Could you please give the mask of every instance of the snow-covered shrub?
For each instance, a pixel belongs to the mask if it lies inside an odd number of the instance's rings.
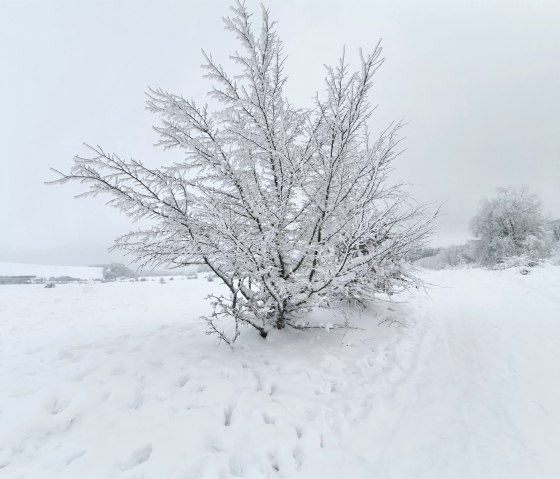
[[[523,248],[527,255],[534,260],[538,260],[549,256],[553,245],[550,237],[546,233],[542,237],[538,237],[534,235],[528,235],[523,244]]]
[[[549,248],[545,233],[545,222],[542,212],[542,206],[537,196],[529,193],[525,188],[510,188],[499,188],[496,198],[482,200],[480,208],[471,222],[471,229],[474,235],[479,238],[475,253],[477,261],[483,265],[490,266],[503,263],[509,258],[526,256],[535,260],[548,254]]]
[[[553,238],[555,242],[560,244],[560,220],[556,220],[555,222],[552,222],[551,227]]]
[[[444,268],[444,266],[437,254],[435,255],[421,258],[414,262],[415,266],[423,268],[439,270]]]
[[[72,170],[54,182],[79,181],[89,188],[83,195],[111,194],[110,204],[137,220],[150,219],[154,227],[119,237],[115,247],[132,253],[141,264],[174,266],[205,265],[228,287],[229,296],[212,296],[213,314],[207,319],[210,330],[228,342],[238,337],[240,322],[256,328],[264,338],[271,328],[305,328],[299,317],[314,307],[331,307],[341,298],[372,301],[378,292],[391,293],[416,283],[404,260],[409,252],[421,245],[431,230],[433,217],[425,219],[423,208],[415,204],[400,185],[389,184],[388,176],[399,153],[399,124],[392,124],[374,138],[366,127],[374,110],[368,100],[375,74],[383,62],[379,44],[370,55],[360,54],[359,68],[352,72],[344,55],[337,66],[327,68],[324,96],[317,95],[312,108],[297,108],[285,98],[284,50],[268,11],[263,8],[261,30],[256,33],[245,5],[239,1],[225,24],[242,46],[232,56],[236,71],[230,73],[205,52],[204,74],[213,84],[210,95],[221,108],[214,112],[184,97],[161,89],[149,89],[147,108],[161,117],[161,124],[155,128],[165,149],[181,148],[185,161],[165,168],[152,169],[135,160],[125,160],[98,147],[91,148],[91,157],[76,157]],[[219,324],[221,318],[234,318],[234,337],[227,338]]]
[[[409,262],[414,263],[424,258],[429,258],[435,256],[440,250],[440,248],[428,247],[418,247],[409,253],[406,258]]]
[[[445,248],[442,248],[439,254],[441,255],[443,263],[448,266],[455,267],[474,263],[474,258],[473,243],[469,243],[461,245],[452,245]]]
[[[556,243],[551,250],[550,257],[550,261],[552,264],[560,266],[560,243]]]
[[[111,263],[103,266],[103,275],[104,279],[109,280],[114,280],[124,278],[132,278],[137,275],[130,269],[124,265],[120,263]]]
[[[459,245],[454,245],[439,248],[435,255],[421,258],[415,262],[415,265],[426,268],[439,270],[449,268],[462,267],[473,264],[475,262],[474,249],[475,242],[470,241],[465,244]]]

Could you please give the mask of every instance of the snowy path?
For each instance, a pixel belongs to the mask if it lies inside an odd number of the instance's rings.
[[[560,269],[533,270],[532,275],[522,276],[514,272],[456,271],[434,273],[427,279],[442,286],[429,291],[433,301],[425,307],[423,322],[432,326],[425,329],[425,357],[406,385],[404,395],[405,412],[393,432],[382,458],[392,477],[466,477],[511,478],[560,477],[560,284]]]
[[[272,334],[266,342],[252,334],[243,334],[235,350],[215,346],[215,340],[202,334],[205,325],[195,318],[209,310],[202,297],[219,286],[200,280],[96,285],[93,292],[75,284],[48,290],[33,286],[0,287],[0,477],[11,478],[199,478],[229,477],[374,478],[467,478],[560,477],[560,272],[560,268],[548,266],[523,277],[516,272],[456,271],[425,273],[426,280],[440,285],[430,291],[431,301],[422,295],[413,296],[409,305],[383,305],[363,316],[364,329],[342,336],[325,332]],[[408,323],[408,327],[377,325],[384,318]]]

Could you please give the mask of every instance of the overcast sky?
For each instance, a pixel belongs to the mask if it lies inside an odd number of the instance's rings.
[[[560,218],[560,1],[491,1],[400,1],[390,0],[368,1],[268,1],[288,54],[287,71],[290,78],[286,93],[294,104],[309,105],[316,90],[322,91],[323,64],[333,64],[346,44],[347,54],[356,55],[358,48],[371,49],[382,37],[386,62],[378,74],[372,100],[380,105],[371,127],[378,130],[392,120],[406,119],[406,153],[400,157],[394,178],[416,184],[413,191],[421,202],[446,203],[434,244],[458,243],[469,237],[468,223],[481,197],[492,195],[497,186],[525,184],[542,198],[546,213]],[[73,195],[81,191],[78,185],[46,186],[42,182],[53,178],[48,167],[68,170],[76,153],[83,152],[82,141],[102,145],[104,149],[159,165],[177,158],[151,146],[157,139],[150,127],[156,118],[144,110],[144,92],[148,86],[159,87],[204,101],[209,84],[201,77],[201,47],[225,61],[234,46],[231,35],[224,31],[221,17],[227,14],[230,2],[181,0],[125,1],[0,0],[0,86],[3,94],[0,117],[0,261],[70,264],[95,264],[120,259],[120,255],[106,253],[115,237],[131,229],[129,219],[103,205],[104,199],[73,200]],[[258,2],[246,2],[258,14]]]

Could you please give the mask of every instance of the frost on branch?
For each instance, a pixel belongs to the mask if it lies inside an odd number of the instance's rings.
[[[94,146],[87,157],[77,157],[69,174],[60,173],[55,183],[78,181],[88,188],[82,196],[109,193],[110,204],[135,219],[151,219],[152,228],[133,232],[118,239],[114,247],[132,253],[140,264],[179,267],[196,264],[207,265],[229,289],[229,296],[211,297],[215,313],[206,319],[211,332],[230,342],[238,336],[241,323],[255,327],[264,338],[271,328],[307,327],[297,319],[314,307],[331,307],[345,299],[362,304],[374,299],[377,293],[392,293],[416,283],[405,267],[403,258],[425,240],[432,227],[433,217],[424,220],[423,210],[412,202],[400,186],[388,183],[391,166],[399,154],[399,124],[391,125],[374,139],[366,126],[374,110],[367,99],[376,73],[383,61],[379,44],[370,55],[360,54],[360,69],[352,72],[343,54],[338,66],[326,68],[325,94],[316,96],[312,109],[297,108],[286,100],[283,91],[286,80],[282,45],[267,10],[263,8],[261,29],[256,32],[244,4],[237,2],[225,24],[239,42],[241,48],[232,55],[235,73],[229,73],[210,55],[205,53],[204,75],[212,82],[211,96],[222,108],[214,111],[181,96],[159,89],[149,89],[147,107],[162,120],[155,128],[165,149],[181,148],[185,161],[156,170],[147,168],[139,161],[122,159]],[[217,326],[221,317],[231,318],[236,323],[233,338]]]

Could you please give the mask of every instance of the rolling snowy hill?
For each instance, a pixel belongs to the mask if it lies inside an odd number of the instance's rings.
[[[35,276],[39,278],[46,278],[66,276],[79,279],[103,279],[103,267],[75,266],[46,265],[38,264],[14,263],[0,262],[0,276]]]

